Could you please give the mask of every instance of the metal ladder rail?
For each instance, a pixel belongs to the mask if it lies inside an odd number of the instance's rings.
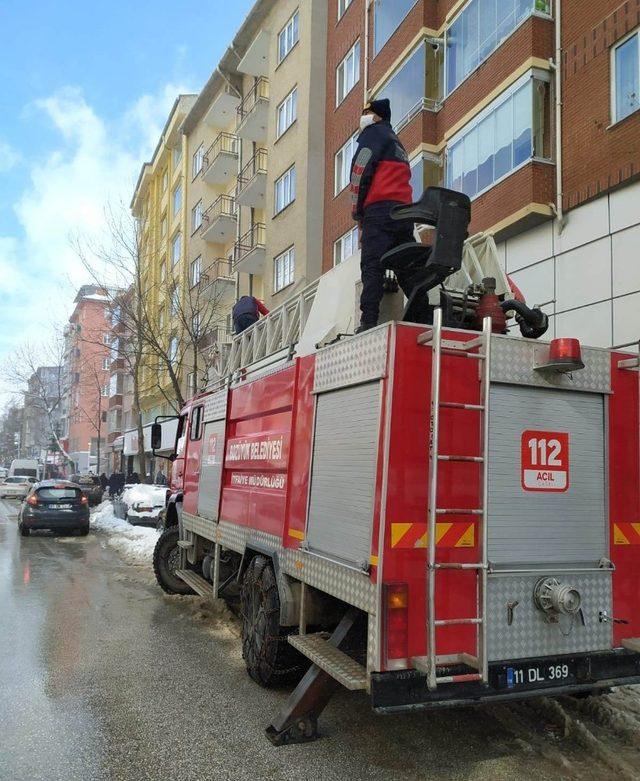
[[[482,345],[481,354],[473,354],[464,349],[464,344],[458,349],[442,348],[442,312],[439,308],[434,311],[434,320],[430,341],[432,346],[431,437],[429,482],[427,622],[428,642],[427,669],[427,682],[429,689],[434,690],[439,683],[452,683],[479,680],[483,683],[488,683],[488,662],[486,650],[486,600],[488,567],[487,544],[487,497],[488,425],[490,377],[491,319],[486,317],[483,322],[483,333],[481,339],[473,340],[473,346]],[[438,515],[454,513],[437,507],[438,467],[439,460],[470,461],[482,464],[481,497],[481,508],[472,510],[457,510],[456,513],[467,513],[481,516],[481,562],[474,564],[456,564],[449,566],[438,563],[436,559],[436,532]],[[480,582],[476,581],[476,618],[437,620],[435,613],[435,587],[437,569],[478,569]],[[479,457],[464,457],[440,456],[438,448],[440,407],[475,410],[481,413],[481,438],[483,455]],[[441,626],[462,625],[476,625],[477,674],[437,677],[438,657],[436,653],[436,627]],[[481,376],[480,405],[467,405],[440,401],[441,360],[443,352],[476,359],[484,363]]]

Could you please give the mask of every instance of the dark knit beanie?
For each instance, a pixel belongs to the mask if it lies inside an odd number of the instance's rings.
[[[389,99],[380,99],[371,101],[364,106],[364,111],[370,110],[380,117],[383,120],[390,122],[391,118],[391,108]]]

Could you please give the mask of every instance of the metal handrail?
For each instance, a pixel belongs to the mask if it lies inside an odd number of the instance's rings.
[[[266,241],[266,227],[264,223],[255,223],[236,243],[234,249],[234,267],[252,250],[258,248],[264,248]]]
[[[259,148],[248,162],[242,169],[238,177],[238,192],[258,174],[266,174],[267,170],[268,154],[266,148]]]
[[[264,77],[260,77],[249,91],[244,97],[237,109],[238,119],[238,125],[243,122],[246,117],[251,113],[260,100],[269,100],[269,80]]]
[[[211,166],[218,156],[222,153],[232,154],[237,156],[238,152],[238,137],[234,134],[222,131],[216,138],[205,153],[203,162],[202,171],[203,176]]]
[[[223,194],[218,197],[204,213],[202,219],[201,230],[205,230],[214,220],[221,216],[225,216],[236,217],[237,213],[237,205],[234,197]]]

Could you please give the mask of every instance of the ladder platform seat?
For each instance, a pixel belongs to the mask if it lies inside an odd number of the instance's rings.
[[[182,580],[198,594],[203,597],[213,597],[213,585],[192,570],[186,570],[180,569],[175,571],[176,576]]]
[[[289,635],[288,640],[291,645],[321,669],[351,691],[365,690],[367,686],[367,677],[366,668],[328,641],[326,633],[320,633],[301,635]]]

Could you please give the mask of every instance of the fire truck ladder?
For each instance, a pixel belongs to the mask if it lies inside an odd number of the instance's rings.
[[[491,317],[484,318],[482,334],[468,341],[442,340],[442,309],[434,310],[433,327],[419,337],[419,344],[432,346],[431,445],[430,452],[428,522],[427,529],[427,613],[426,617],[428,647],[426,656],[412,659],[416,669],[427,673],[427,686],[434,691],[438,685],[474,682],[488,683],[488,667],[486,634],[488,556],[487,481],[491,347]],[[436,539],[438,517],[450,515],[472,515],[478,517],[481,527],[478,534],[480,559],[477,563],[450,563],[438,561]],[[451,462],[478,463],[481,471],[480,507],[471,509],[437,507],[438,487],[438,465],[444,461]],[[440,570],[476,570],[477,615],[473,617],[439,619],[436,614],[436,575]],[[481,418],[482,455],[446,455],[439,452],[439,434],[440,412],[442,408],[477,411]],[[480,370],[480,399],[478,404],[465,404],[440,400],[441,363],[443,354],[478,361]],[[476,627],[477,656],[466,653],[438,655],[436,647],[436,630],[440,627],[471,625]],[[460,666],[474,669],[473,673],[445,674]]]

